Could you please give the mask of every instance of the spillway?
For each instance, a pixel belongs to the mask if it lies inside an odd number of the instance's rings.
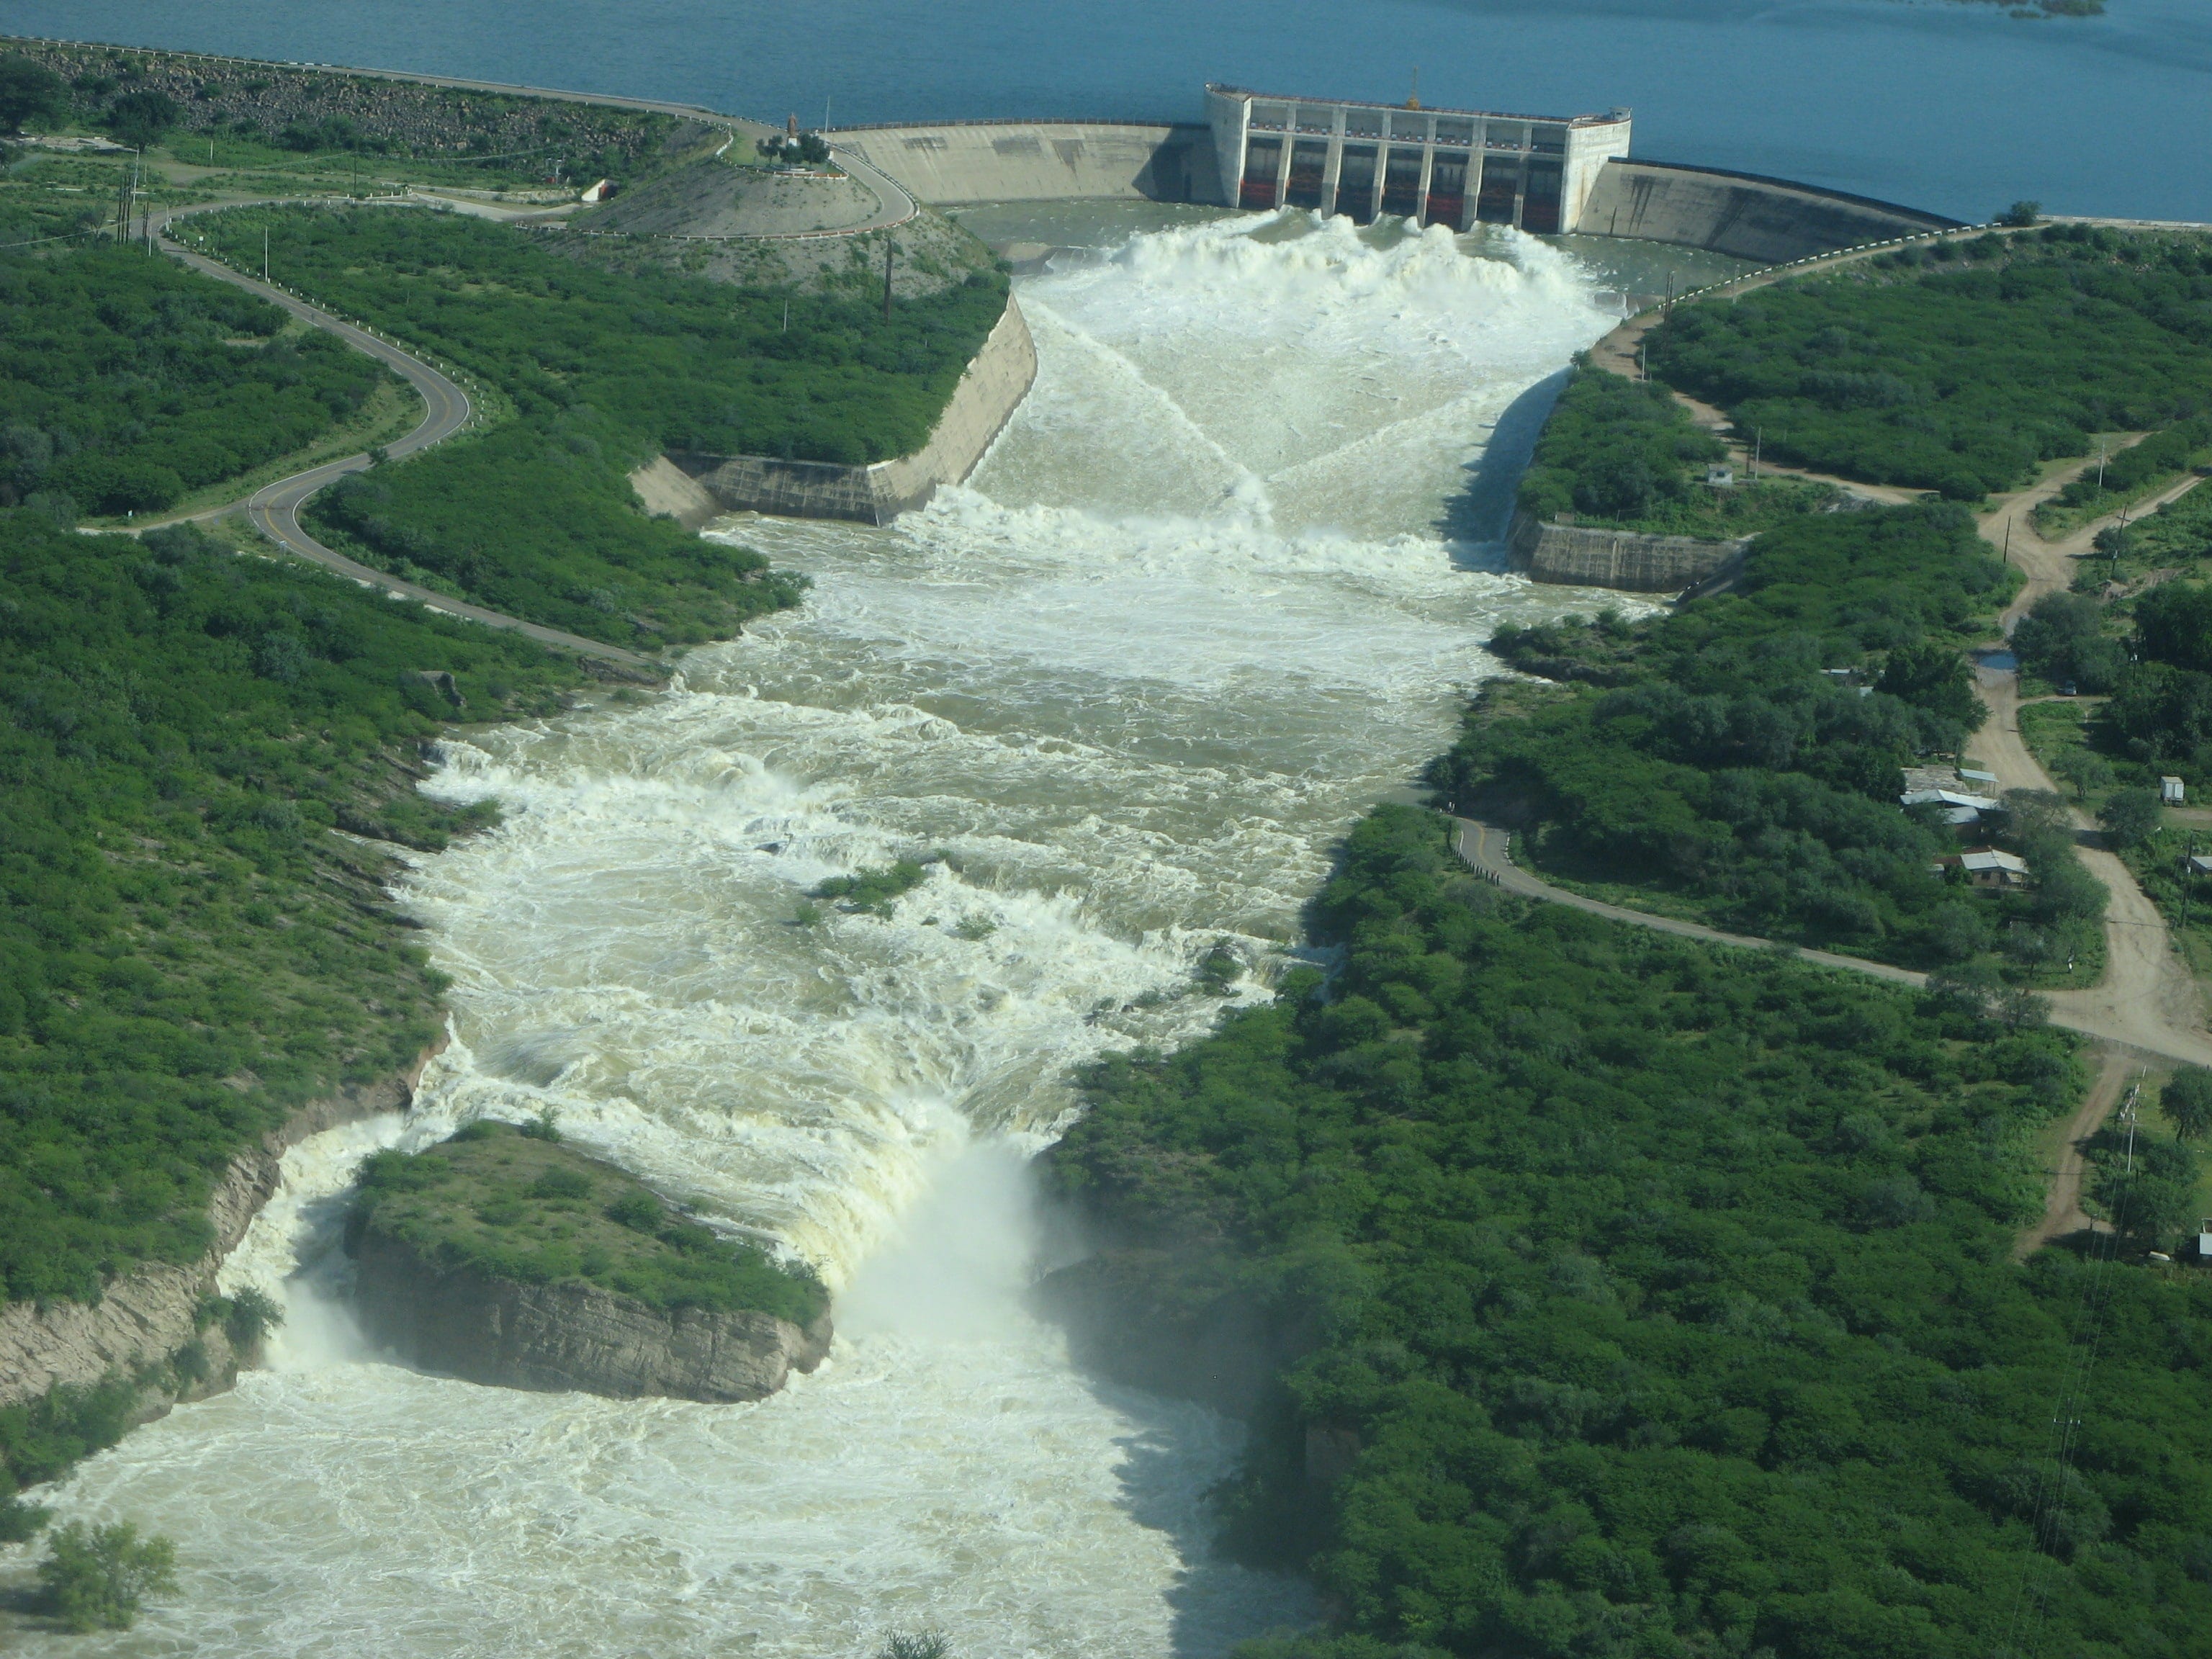
[[[431,789],[507,804],[504,826],[419,865],[404,895],[455,985],[455,1037],[414,1116],[339,1130],[293,1152],[285,1186],[226,1273],[281,1290],[290,1314],[268,1370],[136,1433],[50,1495],[64,1516],[127,1516],[178,1540],[184,1592],[125,1637],[30,1638],[27,1653],[360,1656],[867,1655],[893,1630],[941,1629],[958,1656],[1202,1659],[1261,1629],[1310,1615],[1298,1587],[1210,1559],[1204,1492],[1234,1465],[1236,1426],[1201,1409],[1086,1381],[1019,1300],[1039,1257],[1068,1247],[1024,1168],[1073,1109],[1069,1068],[1111,1048],[1170,1046],[1204,1030],[1223,1004],[1190,990],[1194,966],[1224,941],[1251,966],[1235,997],[1262,999],[1337,835],[1444,743],[1492,628],[1604,601],[1504,575],[1501,550],[1462,533],[1502,519],[1505,452],[1529,441],[1547,380],[1611,323],[1571,258],[1508,230],[1482,243],[1287,214],[1147,231],[1093,257],[1061,256],[1020,289],[1041,355],[1037,386],[973,481],[889,527],[757,520],[721,530],[815,578],[806,606],[690,659],[666,694],[455,741]],[[344,1316],[334,1230],[350,1166],[373,1145],[432,1141],[471,1115],[525,1117],[549,1106],[575,1141],[619,1160],[711,1218],[813,1260],[839,1291],[840,1342],[825,1367],[769,1401],[734,1407],[508,1393],[410,1373],[368,1352]],[[802,914],[804,895],[827,875],[941,853],[889,917]]]

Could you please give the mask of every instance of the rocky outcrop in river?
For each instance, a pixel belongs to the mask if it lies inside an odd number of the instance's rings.
[[[683,1307],[665,1310],[584,1281],[529,1284],[491,1277],[470,1267],[444,1268],[402,1239],[371,1227],[356,1244],[357,1311],[364,1330],[416,1366],[484,1384],[541,1391],[577,1390],[614,1397],[665,1396],[717,1403],[758,1400],[781,1389],[792,1371],[811,1372],[827,1353],[832,1330],[826,1312],[804,1328],[759,1310]]]

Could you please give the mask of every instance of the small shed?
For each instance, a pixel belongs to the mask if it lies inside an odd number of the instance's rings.
[[[2179,806],[2184,804],[2185,792],[2183,780],[2177,776],[2166,775],[2160,779],[2160,798],[2165,805]]]
[[[1963,781],[1978,784],[1994,785],[1999,781],[1995,774],[1985,771],[1961,768],[1957,770],[1957,776]]]
[[[2200,1231],[2197,1240],[2197,1254],[2200,1260],[2212,1261],[2212,1217],[2200,1220]]]
[[[580,193],[580,201],[586,204],[597,204],[608,200],[617,193],[617,188],[611,180],[604,178],[599,179]]]
[[[1907,807],[1927,805],[1937,806],[1942,821],[1955,827],[1978,823],[1982,813],[1999,810],[2002,802],[1995,799],[1948,789],[1930,788],[1907,791],[1899,797],[1900,804]]]
[[[2212,855],[2193,854],[2186,860],[2186,867],[2189,873],[2196,875],[2212,875]]]
[[[2025,860],[2014,854],[1997,849],[1982,848],[1968,850],[1960,855],[1960,865],[1969,884],[1976,887],[2008,890],[2022,888],[2028,884],[2029,869]]]
[[[1723,465],[1709,465],[1706,470],[1705,482],[1708,487],[1717,489],[1729,489],[1735,486],[1735,479],[1732,467]]]

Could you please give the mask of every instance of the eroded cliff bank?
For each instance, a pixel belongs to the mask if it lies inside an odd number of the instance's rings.
[[[216,1185],[209,1208],[214,1239],[205,1255],[186,1266],[145,1263],[112,1281],[98,1303],[12,1303],[0,1309],[0,1407],[26,1403],[58,1387],[88,1387],[114,1375],[131,1376],[154,1367],[168,1368],[196,1342],[204,1356],[207,1376],[149,1382],[140,1418],[156,1416],[177,1398],[196,1398],[229,1381],[236,1363],[218,1328],[202,1326],[202,1306],[214,1292],[216,1272],[279,1185],[283,1153],[317,1133],[380,1114],[407,1109],[427,1063],[446,1045],[442,1038],[401,1072],[312,1101],[252,1149],[232,1159]],[[200,1368],[188,1358],[185,1372]]]
[[[760,1400],[821,1362],[832,1337],[827,1293],[813,1277],[674,1212],[626,1172],[560,1144],[550,1124],[523,1130],[482,1121],[422,1154],[379,1153],[368,1161],[346,1240],[356,1262],[356,1310],[364,1331],[417,1366],[484,1384],[541,1391],[579,1390],[614,1397],[666,1396],[718,1403]]]

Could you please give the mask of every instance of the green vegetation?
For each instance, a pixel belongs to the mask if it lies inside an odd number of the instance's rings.
[[[930,297],[899,301],[887,323],[878,305],[813,295],[793,300],[784,326],[785,289],[744,289],[659,270],[619,276],[562,258],[527,234],[456,215],[310,210],[240,210],[197,221],[215,253],[238,266],[258,262],[263,228],[270,229],[283,279],[349,316],[369,320],[501,387],[529,421],[585,404],[635,436],[638,453],[665,449],[759,454],[849,464],[877,461],[920,450],[969,362],[1005,308],[1006,279],[992,270]]]
[[[58,1529],[51,1540],[49,1553],[38,1568],[45,1606],[68,1631],[78,1633],[131,1628],[147,1598],[176,1592],[174,1543],[160,1534],[141,1540],[135,1524],[125,1521],[94,1528],[74,1520]]]
[[[63,118],[69,104],[67,83],[51,70],[18,53],[0,55],[0,135],[18,133],[27,125],[40,125]]]
[[[212,249],[234,264],[254,262],[267,228],[286,278],[343,313],[367,319],[493,383],[514,405],[515,422],[334,488],[313,508],[315,521],[370,563],[532,620],[644,648],[728,636],[750,617],[794,603],[804,584],[769,572],[758,555],[706,542],[638,511],[627,473],[665,448],[863,462],[919,448],[1005,303],[1004,279],[994,272],[896,307],[890,321],[860,302],[809,296],[786,310],[786,292],[738,289],[660,270],[621,276],[564,259],[523,233],[457,216],[417,213],[238,210],[199,222]]]
[[[1723,489],[1705,483],[1705,467],[1728,459],[1728,446],[1692,422],[1688,412],[1657,382],[1638,382],[1578,365],[1550,416],[1518,490],[1519,507],[1538,520],[1606,525],[1644,532],[1725,539],[1748,535],[1805,514],[1833,508],[1840,495],[1832,487],[1794,480],[1742,481]]]
[[[2099,531],[2095,538],[2096,559],[2084,560],[2075,584],[2077,590],[2099,591],[2110,580],[2136,581],[2153,570],[2175,570],[2201,579],[2209,574],[2203,562],[2212,556],[2212,488],[2199,485],[2148,516]]]
[[[1252,1330],[1292,1358],[1264,1408],[1231,1506],[1231,1542],[1260,1559],[1310,1568],[1334,1611],[1328,1631],[1252,1650],[1272,1657],[1778,1654],[1802,1659],[2188,1652],[2212,1616],[2203,1517],[2212,1502],[2212,1432],[2197,1398],[2212,1283],[2046,1251],[2013,1265],[2015,1230],[2040,1210],[2039,1132],[2079,1091],[2071,1037],[1983,1024],[1960,1003],[1504,898],[1457,865],[1435,815],[1387,806],[1361,823],[1313,913],[1318,939],[1346,954],[1325,995],[1311,971],[1287,975],[1279,1004],[1231,1016],[1213,1036],[1171,1058],[1109,1057],[1087,1077],[1090,1109],[1049,1156],[1049,1170],[1113,1243],[1056,1283],[1129,1285],[1147,1332]]]
[[[1652,373],[1727,410],[1739,432],[1762,434],[1765,454],[1822,471],[1972,500],[2027,480],[2039,461],[2086,453],[2093,433],[2155,428],[2206,413],[2212,403],[2212,254],[2201,238],[2131,237],[2076,225],[2009,239],[1991,236],[1875,258],[1844,274],[1762,288],[1727,303],[1682,306],[1647,338]]]
[[[476,176],[517,174],[542,184],[557,157],[571,175],[623,177],[672,148],[678,149],[708,135],[703,126],[659,113],[355,75],[314,67],[244,62],[179,52],[20,40],[8,58],[36,105],[23,116],[32,125],[100,127],[134,143],[166,138],[186,151],[206,142],[258,141],[283,150],[349,152],[375,158],[386,167],[404,160],[474,165]],[[0,73],[0,131],[5,131],[7,77]]]
[[[890,866],[862,870],[852,876],[828,878],[811,890],[811,898],[838,901],[844,910],[887,917],[897,898],[925,881],[927,871],[923,862],[901,858]]]
[[[1733,929],[1933,968],[2001,959],[2014,978],[2033,981],[2099,958],[2103,891],[2080,867],[2062,827],[2037,803],[2016,802],[2000,837],[2036,867],[2031,892],[1978,892],[1933,867],[1959,841],[1923,809],[1899,809],[1905,766],[1953,753],[1984,715],[1959,647],[1979,634],[2017,580],[1989,554],[1963,509],[1929,505],[1802,519],[1756,539],[1735,587],[1654,619],[1502,629],[1490,647],[1510,665],[1559,683],[1549,689],[1498,682],[1476,702],[1455,748],[1431,769],[1431,780],[1462,809],[1522,830],[1516,851],[1550,877],[1604,889],[1631,905],[1662,905]]]
[[[161,510],[195,489],[301,447],[361,411],[386,373],[323,331],[287,332],[280,308],[165,260],[107,246],[0,264],[0,300],[11,325],[0,341],[0,507],[38,498],[57,515]]]
[[[733,636],[752,617],[796,605],[806,585],[804,577],[771,571],[763,555],[707,539],[641,512],[623,463],[635,446],[630,434],[588,406],[580,405],[449,441],[416,458],[350,476],[314,499],[308,515],[325,539],[420,585],[582,635],[648,650]]]
[[[440,1146],[411,1156],[392,1151],[374,1154],[363,1166],[360,1199],[348,1225],[350,1249],[374,1234],[397,1239],[441,1267],[535,1285],[582,1279],[660,1309],[759,1310],[805,1327],[828,1308],[828,1294],[809,1273],[782,1267],[755,1247],[720,1238],[708,1228],[671,1212],[652,1192],[620,1170],[544,1137],[478,1120]]]
[[[2087,522],[2164,489],[2212,451],[2212,417],[2200,416],[2179,423],[2108,455],[2101,466],[2092,466],[2033,513],[2036,527],[2047,538],[2059,538]]]
[[[432,848],[489,815],[436,804],[414,793],[418,750],[451,720],[552,712],[580,671],[520,637],[435,617],[301,566],[230,555],[188,526],[132,538],[68,535],[41,514],[0,511],[0,1292],[11,1298],[96,1298],[106,1279],[143,1260],[188,1262],[207,1248],[210,1182],[231,1158],[304,1100],[402,1066],[433,1038],[441,979],[394,923],[383,900],[386,860],[331,830]]]

